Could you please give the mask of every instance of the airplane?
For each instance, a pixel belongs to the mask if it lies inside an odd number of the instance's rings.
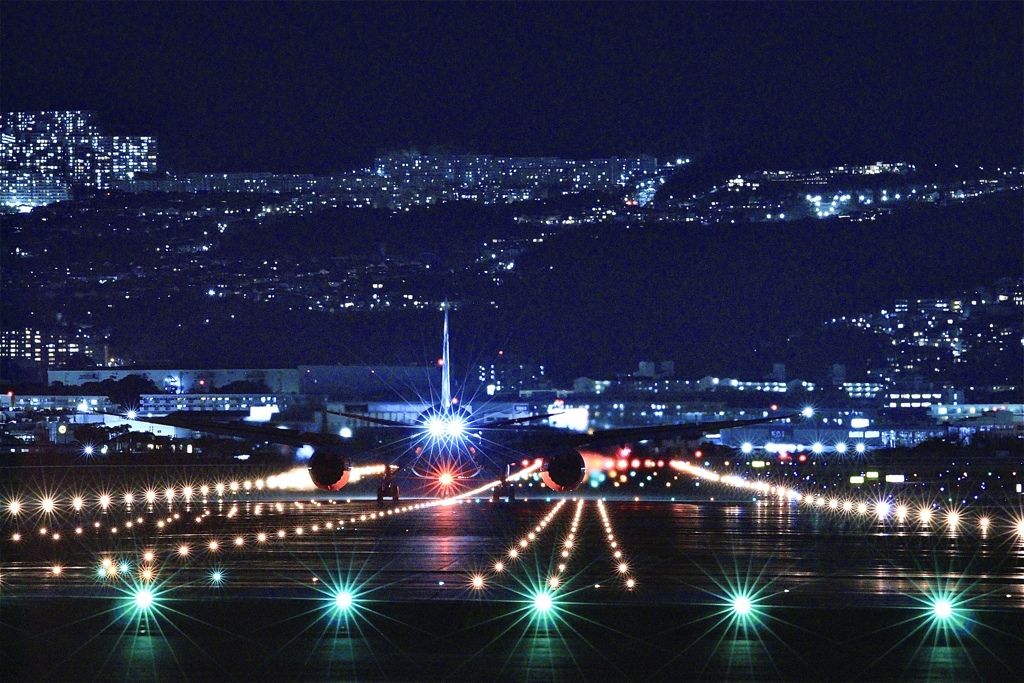
[[[214,420],[188,412],[177,412],[161,417],[137,418],[144,421],[227,436],[258,439],[292,447],[313,449],[307,466],[313,485],[322,491],[336,492],[350,482],[354,460],[375,458],[390,461],[383,467],[382,480],[377,489],[377,502],[383,506],[384,499],[400,500],[400,489],[395,479],[396,461],[406,461],[415,476],[434,478],[443,497],[456,479],[472,477],[487,469],[482,461],[497,462],[498,485],[493,489],[494,501],[504,497],[514,501],[515,491],[508,480],[512,466],[525,458],[541,463],[537,472],[546,486],[557,492],[575,491],[587,477],[587,463],[583,455],[656,438],[694,440],[726,428],[750,426],[798,416],[776,414],[761,418],[604,429],[578,432],[535,423],[559,413],[543,413],[484,422],[466,409],[451,388],[449,345],[449,307],[444,305],[443,351],[440,362],[442,373],[439,403],[428,408],[411,423],[385,419],[368,415],[324,410],[321,432],[307,432],[281,426]],[[325,429],[327,413],[370,425],[370,429],[345,429],[338,435]],[[419,471],[425,464],[428,473]]]

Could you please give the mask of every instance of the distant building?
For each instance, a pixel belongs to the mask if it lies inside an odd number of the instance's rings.
[[[0,206],[17,211],[28,211],[33,208],[67,200],[70,198],[68,185],[61,179],[32,171],[16,171],[0,170]]]
[[[85,383],[109,380],[120,381],[129,376],[140,376],[151,381],[168,394],[207,394],[219,387],[241,381],[259,384],[266,388],[268,393],[298,394],[300,370],[294,369],[165,369],[96,368],[88,370],[52,370],[47,373],[49,384],[59,382],[67,386],[80,386]]]
[[[93,412],[103,413],[109,408],[109,397],[94,395],[22,395],[16,394],[7,401],[9,409],[17,410],[44,411],[62,411],[88,413]]]
[[[34,172],[47,176],[57,177],[69,182],[82,181],[86,167],[83,162],[91,152],[91,137],[97,133],[94,111],[42,111],[38,112],[10,112],[0,115],[0,140],[2,147],[0,158],[6,168]]]
[[[24,201],[13,205],[6,191],[0,201],[7,206],[25,207],[40,206],[43,199],[61,200],[55,184],[92,189],[108,189],[114,180],[130,179],[139,174],[151,174],[157,171],[157,146],[155,137],[139,136],[106,136],[101,134],[94,111],[42,111],[38,112],[11,112],[0,114],[0,167],[9,172],[19,172],[19,196],[32,195],[34,204]],[[39,188],[30,191],[23,186],[26,182]]]
[[[91,357],[95,355],[95,348],[89,343],[79,339],[69,339],[61,335],[47,334],[38,329],[24,328],[15,330],[0,330],[0,358],[27,360],[45,364],[49,366],[57,366],[67,362],[73,355],[82,354]]]
[[[204,412],[236,412],[249,411],[254,415],[275,413],[288,406],[288,398],[294,399],[296,395],[258,394],[254,393],[238,394],[141,394],[139,408],[135,411],[139,415],[163,415],[177,411]]]

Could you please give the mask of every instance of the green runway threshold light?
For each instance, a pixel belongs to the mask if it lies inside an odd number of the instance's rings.
[[[334,602],[335,606],[340,612],[345,612],[351,609],[354,603],[353,595],[349,592],[344,590],[339,592],[335,595]]]
[[[533,605],[536,612],[543,615],[549,613],[553,606],[553,600],[551,594],[546,591],[540,591],[533,598]]]
[[[154,605],[154,595],[151,589],[145,588],[141,588],[134,591],[133,600],[135,607],[141,611],[147,611]]]

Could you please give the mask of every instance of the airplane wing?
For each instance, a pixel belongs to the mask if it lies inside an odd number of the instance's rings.
[[[541,413],[515,418],[510,418],[484,424],[471,423],[471,429],[476,430],[496,429],[522,423],[545,419],[562,413]],[[327,411],[327,413],[380,426],[406,428],[419,428],[421,425],[357,414],[334,411]]]
[[[210,419],[205,416],[187,412],[179,411],[160,417],[136,417],[138,421],[169,426],[201,432],[268,441],[274,443],[300,447],[304,445],[318,446],[341,443],[341,439],[337,435],[302,431],[291,428],[270,426],[263,423],[249,423],[241,421],[223,421]]]
[[[561,411],[557,413],[544,413],[515,418],[509,418],[478,426],[474,424],[473,429],[497,429],[506,427],[517,424],[544,419],[562,414]]]
[[[661,437],[671,437],[687,439],[698,439],[706,434],[716,432],[722,429],[748,426],[766,423],[799,416],[794,414],[791,415],[773,415],[768,417],[745,420],[729,420],[693,423],[667,424],[649,426],[595,430],[589,432],[565,434],[558,437],[552,436],[553,445],[567,445],[577,448],[590,446],[595,447],[623,444],[643,440]]]
[[[363,415],[334,411],[325,411],[329,414],[344,417],[369,423],[381,426],[410,428],[418,426],[408,423]]]

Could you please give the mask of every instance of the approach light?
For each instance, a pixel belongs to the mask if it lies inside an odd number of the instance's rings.
[[[855,448],[856,452],[859,453],[864,453],[866,449],[866,447],[864,443],[858,443]]]
[[[823,445],[819,442],[815,442],[812,446],[812,451],[816,454],[822,453],[824,449]]]
[[[83,449],[83,451],[84,455],[89,456],[93,455],[94,450],[93,446],[89,445],[86,445]]]
[[[753,450],[753,445],[749,442],[744,442],[741,447],[741,452],[745,454],[750,454]]]
[[[211,574],[210,578],[212,583],[216,584],[220,584],[223,579],[223,575],[221,571],[214,570]]]
[[[137,414],[135,410],[128,410],[126,414],[127,419],[131,420],[135,420],[137,416]]]
[[[814,416],[814,411],[812,407],[808,406],[803,408],[801,412],[802,416],[806,418],[810,418]]]
[[[836,452],[841,453],[839,454],[845,453],[847,449],[847,445],[842,442],[835,444],[835,448]]]

